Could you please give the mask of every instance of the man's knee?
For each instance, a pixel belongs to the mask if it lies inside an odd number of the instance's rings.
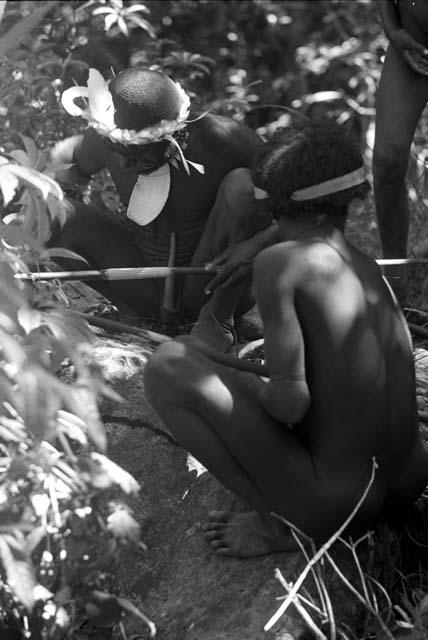
[[[186,359],[186,346],[179,342],[172,340],[159,346],[154,354],[147,363],[144,370],[144,385],[146,395],[149,401],[155,408],[164,403],[166,399],[179,385],[182,378],[182,372],[183,364]]]
[[[386,143],[379,143],[375,145],[373,156],[373,167],[376,178],[385,183],[396,183],[404,180],[406,175],[409,159],[409,149],[401,145],[393,143],[393,140]]]

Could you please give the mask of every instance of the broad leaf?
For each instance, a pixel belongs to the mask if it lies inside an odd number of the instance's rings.
[[[38,442],[51,436],[49,432],[53,429],[53,421],[61,404],[61,397],[58,391],[62,391],[60,382],[51,374],[40,366],[31,363],[19,371],[18,382],[18,390],[22,401],[21,413],[25,426]]]

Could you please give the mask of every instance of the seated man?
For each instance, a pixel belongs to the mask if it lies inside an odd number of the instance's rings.
[[[253,277],[255,294],[264,325],[266,362],[270,379],[233,369],[234,357],[222,354],[226,366],[208,358],[203,344],[189,336],[161,345],[145,368],[146,396],[175,437],[227,487],[244,499],[252,509],[250,513],[212,512],[204,528],[207,539],[219,554],[243,557],[294,548],[294,539],[285,524],[269,514],[276,513],[319,544],[333,534],[352,512],[369,483],[375,456],[377,468],[373,484],[349,531],[354,534],[371,526],[379,519],[410,506],[428,482],[428,454],[418,432],[414,366],[410,337],[400,310],[376,263],[345,240],[343,236],[348,204],[368,190],[360,154],[337,125],[309,125],[280,133],[263,149],[254,172],[254,183],[269,194],[270,209],[279,223],[280,243],[262,251],[255,260]]]
[[[50,243],[74,250],[96,267],[202,266],[219,256],[229,245],[242,242],[256,235],[254,244],[243,245],[244,255],[250,254],[249,260],[262,248],[269,245],[276,231],[267,212],[257,205],[249,168],[261,140],[252,130],[230,119],[209,114],[193,119],[189,116],[190,100],[181,87],[162,73],[145,69],[130,69],[122,71],[108,84],[96,70],[91,68],[87,87],[72,87],[63,93],[63,105],[71,114],[84,117],[90,125],[86,132],[57,144],[52,153],[54,160],[60,163],[74,163],[72,167],[56,175],[63,187],[86,183],[93,174],[107,166],[123,203],[127,208],[127,228],[102,211],[74,200],[60,233],[54,231]],[[174,291],[161,280],[123,281],[93,285],[120,307],[122,301],[143,317],[159,317],[162,307],[170,315],[179,310],[193,321],[204,307],[195,332],[209,341],[204,329],[219,330],[220,347],[226,349],[231,340],[227,330],[233,323],[234,315],[245,313],[252,305],[248,283],[216,288],[210,298],[203,292],[212,277],[188,276],[184,282],[177,279]],[[220,285],[232,273],[229,267],[213,284]],[[84,97],[88,99],[87,109],[80,108],[74,100]]]

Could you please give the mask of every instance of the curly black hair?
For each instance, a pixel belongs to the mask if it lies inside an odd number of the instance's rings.
[[[363,163],[362,155],[357,145],[336,122],[315,122],[305,121],[297,123],[290,128],[278,130],[274,135],[260,150],[253,171],[253,176],[255,184],[269,193],[271,211],[274,218],[285,216],[295,219],[303,218],[307,215],[327,214],[332,217],[346,217],[349,203],[355,198],[364,198],[370,188],[367,182],[333,194],[306,201],[294,201],[289,197],[297,190],[316,185],[325,181],[342,176],[359,168]]]

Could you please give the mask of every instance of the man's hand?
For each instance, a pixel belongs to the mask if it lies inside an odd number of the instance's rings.
[[[218,287],[234,286],[240,283],[250,276],[250,273],[254,259],[261,249],[260,244],[257,238],[255,236],[228,247],[216,258],[210,264],[210,266],[219,268],[219,272],[210,282],[205,289],[205,293],[209,294]]]
[[[390,39],[393,45],[403,58],[411,69],[417,73],[428,77],[428,50],[414,39],[408,32],[403,29],[397,29],[390,34]]]

